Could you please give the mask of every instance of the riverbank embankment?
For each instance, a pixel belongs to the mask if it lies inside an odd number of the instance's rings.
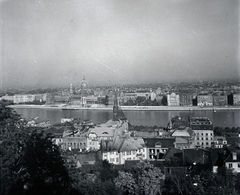
[[[218,106],[208,107],[188,106],[121,106],[122,111],[204,111],[202,110],[211,111],[222,111],[227,110],[225,111],[234,110],[240,110],[240,106]],[[68,105],[37,105],[21,104],[17,104],[15,105],[11,105],[8,107],[15,108],[28,108],[47,109],[52,109],[71,110],[111,110],[114,108],[111,106],[97,106],[87,107]]]

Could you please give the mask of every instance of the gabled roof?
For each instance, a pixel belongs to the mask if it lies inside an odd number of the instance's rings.
[[[163,148],[167,148],[174,147],[175,138],[143,138],[145,144],[147,148],[151,148],[155,147],[156,143],[159,143],[157,144],[161,143],[161,147]]]
[[[240,149],[238,148],[232,147],[228,147],[228,148],[230,152],[230,153],[226,159],[225,158],[225,162],[240,162]],[[236,159],[233,158],[234,154],[236,155]]]
[[[130,151],[135,151],[143,148],[143,146],[144,142],[143,142],[142,138],[134,138],[128,135],[125,135],[121,136],[116,136],[113,140],[109,140],[105,141],[105,140],[101,142],[101,147],[102,151],[115,151],[119,152]]]

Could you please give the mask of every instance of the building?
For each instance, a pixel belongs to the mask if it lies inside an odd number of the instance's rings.
[[[213,96],[211,95],[198,95],[197,98],[197,105],[201,107],[206,106],[213,106]]]
[[[147,159],[150,160],[157,160],[162,159],[163,155],[169,150],[167,149],[174,147],[175,138],[143,138],[144,142],[146,146],[146,150]]]
[[[188,93],[180,93],[179,96],[180,106],[192,106],[193,95]]]
[[[216,106],[223,106],[227,105],[227,100],[228,102],[227,97],[227,95],[222,95],[224,96],[213,96],[213,105]]]
[[[180,101],[179,94],[173,93],[169,94],[168,93],[167,98],[168,106],[179,106],[180,105]]]
[[[233,94],[233,105],[240,105],[240,94]]]
[[[111,163],[116,164],[124,164],[126,159],[127,160],[138,160],[143,159],[141,160],[147,159],[146,148],[144,142],[142,138],[135,138],[131,137],[129,133],[122,134],[124,135],[114,137],[114,139],[112,140],[102,140],[101,145],[102,156],[102,160],[107,160]]]
[[[240,173],[240,151],[238,150],[232,150],[228,157],[226,158],[225,163],[225,167],[233,172],[238,173]]]
[[[183,126],[180,126],[178,129],[173,132],[171,136],[175,138],[174,147],[178,149],[182,149],[191,148],[195,148],[195,134],[193,130],[191,128]]]
[[[194,131],[195,135],[195,146],[198,147],[207,148],[211,147],[214,142],[214,138],[213,125],[211,121],[206,117],[193,117],[191,118],[190,119],[190,126],[193,131]]]
[[[33,102],[35,99],[35,95],[28,94],[26,95],[22,94],[24,95],[18,94],[20,95],[14,95],[13,98],[13,103],[16,104],[29,102]]]

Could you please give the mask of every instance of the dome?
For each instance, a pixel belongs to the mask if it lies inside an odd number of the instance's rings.
[[[82,80],[80,85],[81,89],[87,89],[88,88],[88,84],[86,80],[84,79]]]

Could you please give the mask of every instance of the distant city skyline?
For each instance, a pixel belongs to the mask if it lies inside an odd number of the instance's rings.
[[[85,0],[80,1],[72,0],[65,1],[49,0],[0,0],[0,78],[0,87],[5,88],[59,86],[67,85],[72,82],[74,86],[80,84],[84,75],[90,85],[106,84],[104,85],[183,81],[239,79],[240,72],[239,11],[240,6],[238,0],[228,0],[224,1],[214,0],[206,1],[202,0],[196,1],[192,0],[146,1],[131,0],[127,1],[115,1],[105,0],[101,1]]]

